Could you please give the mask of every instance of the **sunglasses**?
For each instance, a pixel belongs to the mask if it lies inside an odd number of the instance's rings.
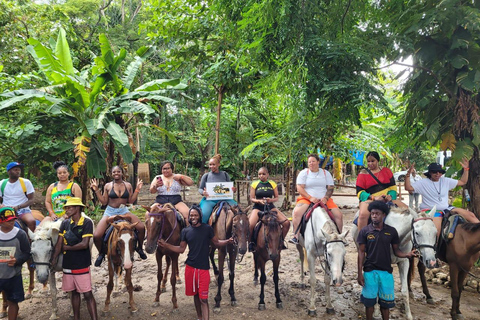
[[[170,167],[163,167],[162,170],[169,170],[173,168]]]
[[[434,174],[439,173],[443,174],[443,172],[441,171],[430,171],[430,173]]]

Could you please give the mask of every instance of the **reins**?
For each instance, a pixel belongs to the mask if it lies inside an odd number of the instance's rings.
[[[158,216],[162,218],[161,221],[162,221],[161,225],[161,229],[158,238],[158,240],[162,239],[165,223],[165,219],[166,217],[164,212],[159,212],[161,213],[150,213],[147,215],[152,216]],[[174,213],[174,225],[171,232],[170,233],[166,239],[163,240],[166,242],[168,242],[169,238],[170,239],[174,232],[177,226],[177,220],[176,216],[177,212],[175,208],[170,208]]]

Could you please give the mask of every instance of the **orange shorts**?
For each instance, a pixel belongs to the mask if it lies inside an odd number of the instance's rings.
[[[312,202],[310,201],[306,198],[302,196],[299,196],[296,202],[297,204],[302,203],[310,205]],[[332,198],[329,198],[326,205],[327,205],[327,208],[330,209],[338,208],[338,207],[334,202]]]

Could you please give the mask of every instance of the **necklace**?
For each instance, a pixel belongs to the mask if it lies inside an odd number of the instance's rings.
[[[441,192],[441,187],[442,187],[439,181],[439,189],[437,189],[437,188],[434,181],[432,181],[433,186],[435,190],[438,194],[438,200],[441,201],[442,201]]]

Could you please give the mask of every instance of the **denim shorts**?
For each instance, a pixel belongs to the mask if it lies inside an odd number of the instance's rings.
[[[18,303],[24,301],[24,291],[22,277],[21,275],[18,275],[8,279],[0,279],[0,291],[4,291],[6,295],[6,300],[16,303]]]
[[[130,212],[129,211],[128,208],[124,206],[123,207],[115,208],[109,206],[108,205],[104,212],[103,216],[111,217],[112,216],[125,214]]]

